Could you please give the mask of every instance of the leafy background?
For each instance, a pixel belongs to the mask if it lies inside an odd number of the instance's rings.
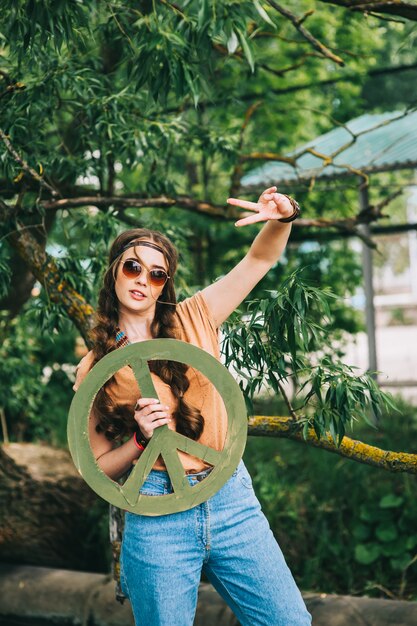
[[[258,231],[257,225],[236,230],[225,211],[215,217],[184,208],[183,195],[223,208],[239,166],[243,174],[259,162],[251,157],[240,164],[239,155],[257,152],[282,153],[362,113],[402,109],[415,103],[415,22],[386,19],[306,0],[292,0],[285,5],[298,16],[313,11],[303,25],[346,63],[342,68],[309,46],[292,25],[263,2],[189,1],[174,5],[168,2],[104,2],[0,0],[0,35],[1,127],[21,157],[64,197],[129,195],[144,199],[163,195],[176,199],[176,205],[124,209],[115,202],[104,207],[95,203],[57,210],[44,208],[51,196],[5,148],[0,153],[1,200],[8,205],[16,204],[16,215],[36,237],[47,240],[47,251],[55,257],[61,277],[94,306],[110,240],[122,230],[136,224],[161,229],[170,236],[182,254],[177,283],[180,299],[223,275],[240,260]],[[412,476],[392,475],[287,441],[250,438],[244,457],[263,507],[301,587],[320,591],[416,598],[416,486]],[[0,225],[0,400],[12,441],[40,441],[66,447],[66,419],[72,396],[74,368],[85,348],[61,303],[52,300],[47,287],[33,279],[9,239],[16,226],[12,217]],[[300,267],[313,288],[329,288],[338,298],[331,302],[334,337],[364,329],[362,314],[348,303],[361,283],[361,259],[345,239],[331,237],[317,242],[314,228],[292,239],[283,258],[253,290],[243,307],[276,291]],[[357,181],[347,178],[340,184],[318,183],[310,192],[303,187],[281,190],[296,193],[306,217],[348,218],[357,214]],[[401,412],[385,411],[376,430],[362,421],[354,424],[354,436],[390,449],[414,451],[416,411],[399,400]],[[372,177],[371,202],[380,202],[397,188],[410,185],[410,172],[395,172]],[[108,561],[91,563],[92,569],[107,569],[110,560],[104,506],[90,514]],[[288,414],[287,408],[273,394],[269,399],[253,397],[254,409],[264,414]],[[405,221],[404,196],[390,203],[389,216],[380,223]],[[244,118],[252,105],[256,107],[243,130]],[[333,351],[334,358],[343,358],[343,348]],[[86,543],[99,540],[93,533]]]

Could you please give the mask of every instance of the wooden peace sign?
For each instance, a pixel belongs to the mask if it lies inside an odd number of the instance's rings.
[[[205,501],[217,492],[234,472],[243,454],[247,435],[247,424],[245,402],[240,388],[230,373],[220,362],[207,352],[188,343],[173,339],[155,339],[132,344],[109,353],[96,364],[82,382],[71,403],[68,422],[68,439],[70,452],[77,469],[92,489],[104,499],[117,507],[138,514],[153,516],[184,511]],[[228,417],[228,427],[224,449],[219,451],[201,444],[170,429],[165,425],[156,428],[148,444],[123,485],[111,480],[99,467],[95,459],[89,442],[88,427],[89,416],[94,399],[99,390],[112,375],[127,364],[131,366],[143,397],[157,398],[148,366],[148,360],[170,360],[189,364],[206,376],[213,384],[223,399]],[[175,492],[157,497],[142,494],[138,492],[160,454],[163,458]],[[204,480],[194,486],[190,485],[176,450],[185,452],[202,459],[214,467]]]

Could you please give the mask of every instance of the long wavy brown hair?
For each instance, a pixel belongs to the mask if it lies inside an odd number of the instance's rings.
[[[103,284],[99,293],[96,314],[96,324],[88,334],[93,344],[94,364],[110,352],[117,349],[116,338],[118,323],[118,309],[119,303],[115,289],[116,276],[125,244],[141,239],[154,242],[161,247],[168,265],[168,279],[156,303],[155,315],[150,327],[152,338],[179,338],[176,323],[176,297],[173,280],[177,268],[178,258],[177,250],[169,239],[158,231],[142,228],[125,230],[113,242],[109,252],[108,265],[103,278]],[[177,432],[195,440],[199,438],[204,428],[204,418],[198,410],[186,402],[184,395],[190,384],[186,374],[188,366],[179,362],[158,360],[148,362],[150,371],[156,373],[171,389],[173,394],[178,401],[177,409],[174,413]],[[134,416],[134,405],[127,403],[122,405],[114,403],[109,392],[109,387],[117,382],[113,375],[99,391],[95,398],[93,408],[98,420],[96,427],[97,432],[103,432],[110,441],[120,441],[126,436],[133,434],[137,426]],[[163,304],[158,300],[171,303]]]

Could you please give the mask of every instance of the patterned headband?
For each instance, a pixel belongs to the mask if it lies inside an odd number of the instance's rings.
[[[114,254],[111,262],[113,262],[116,258],[124,253],[124,251],[131,247],[138,246],[145,246],[153,248],[159,251],[164,254],[164,250],[159,246],[158,245],[151,242],[146,241],[142,241],[138,240],[140,241],[134,241],[127,244],[123,246],[121,250],[115,254]]]

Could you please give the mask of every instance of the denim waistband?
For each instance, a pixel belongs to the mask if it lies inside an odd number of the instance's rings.
[[[170,480],[169,473],[165,470],[158,470],[152,469],[149,473],[147,479],[156,482],[160,482],[164,484],[169,484]],[[189,478],[194,478],[198,481],[202,480],[215,468],[210,467],[206,469],[199,472],[188,473],[184,470],[184,474]],[[243,464],[243,460],[240,460],[239,464],[233,473],[233,477],[236,475]]]
[[[213,467],[209,467],[204,470],[202,470],[198,472],[194,472],[193,470],[189,470],[185,471],[185,474],[188,475],[194,476],[205,475],[209,474],[213,469]]]
[[[213,466],[199,472],[193,472],[192,470],[188,471],[184,471],[184,475],[195,478],[198,480],[201,480],[207,476],[213,469]],[[160,479],[165,482],[165,481],[169,480],[169,475],[167,471],[163,470],[150,470],[148,477],[151,477],[153,479]]]

